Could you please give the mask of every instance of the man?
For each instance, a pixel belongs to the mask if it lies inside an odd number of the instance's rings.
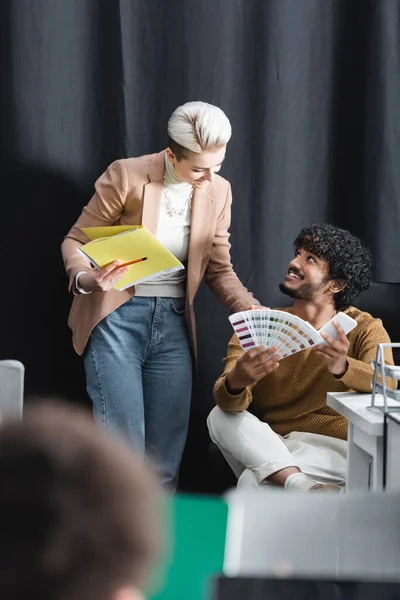
[[[326,224],[303,229],[294,242],[295,255],[289,266],[287,276],[280,285],[281,291],[294,299],[293,307],[284,310],[303,319],[319,330],[341,310],[357,321],[357,327],[346,336],[342,328],[336,323],[337,340],[321,333],[327,343],[304,350],[279,362],[276,346],[268,349],[258,348],[244,353],[235,335],[229,343],[224,372],[215,385],[214,391],[217,405],[209,415],[208,425],[211,438],[219,447],[238,478],[238,486],[258,486],[264,484],[273,484],[297,491],[339,491],[345,485],[347,420],[326,405],[326,392],[351,391],[369,393],[373,371],[370,362],[375,357],[377,344],[390,341],[381,321],[351,306],[358,295],[369,287],[371,280],[371,256],[360,240],[345,230]],[[246,410],[253,399],[261,415],[261,421]],[[388,364],[393,364],[391,353],[389,349],[385,357]],[[388,385],[395,388],[395,382],[388,379]]]
[[[101,433],[87,416],[79,410],[56,402],[25,411],[24,423],[5,422],[0,429],[0,598],[18,600],[34,598],[44,600],[138,600],[144,597],[139,592],[147,579],[157,553],[158,541],[158,512],[155,507],[159,499],[159,489],[145,465],[137,460],[126,448]]]

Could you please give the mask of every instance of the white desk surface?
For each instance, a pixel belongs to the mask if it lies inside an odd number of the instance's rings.
[[[378,408],[368,409],[371,403],[371,394],[364,394],[344,392],[327,393],[327,405],[343,416],[356,427],[373,436],[383,436],[384,413]],[[376,394],[374,403],[378,406],[383,406],[383,396]],[[388,408],[392,406],[398,408],[399,404],[390,399],[388,401]]]
[[[400,424],[400,412],[398,411],[390,411],[389,409],[388,413],[390,413],[390,418],[394,420],[395,421]]]

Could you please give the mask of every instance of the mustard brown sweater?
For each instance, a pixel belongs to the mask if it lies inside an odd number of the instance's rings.
[[[227,356],[224,360],[225,370],[214,386],[215,401],[222,410],[229,412],[239,412],[247,409],[253,399],[261,415],[261,419],[269,424],[274,431],[282,436],[294,431],[316,433],[347,440],[347,420],[326,405],[326,393],[348,391],[370,393],[373,373],[371,362],[376,356],[377,344],[390,342],[389,337],[380,319],[373,318],[370,314],[351,307],[344,312],[357,321],[358,325],[349,334],[348,369],[342,378],[337,378],[329,372],[321,358],[308,349],[283,359],[278,369],[261,380],[254,386],[250,386],[237,395],[229,395],[225,383],[226,377],[243,353],[238,339],[235,334],[229,343]],[[393,364],[391,348],[386,349],[385,359],[388,364]],[[394,389],[398,383],[388,377],[388,386]],[[292,308],[279,310],[292,312]]]

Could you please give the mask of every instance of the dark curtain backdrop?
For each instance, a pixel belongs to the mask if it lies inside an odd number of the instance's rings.
[[[324,220],[349,228],[366,241],[374,252],[376,281],[400,282],[399,224],[400,166],[400,2],[391,0],[2,0],[0,7],[0,69],[1,235],[2,276],[0,358],[13,357],[26,363],[26,394],[55,394],[86,403],[81,361],[73,353],[66,323],[70,300],[59,251],[60,242],[92,194],[93,182],[114,159],[159,151],[166,145],[166,121],[173,110],[185,101],[200,99],[222,106],[231,120],[234,132],[222,173],[233,187],[232,256],[238,275],[264,304],[278,307],[283,301],[277,288],[291,255],[291,242],[301,227]],[[212,384],[219,374],[227,340],[231,333],[225,308],[203,287],[196,302],[199,337],[199,376],[194,395],[191,428],[182,473],[182,487],[201,490],[207,488],[207,438],[204,419],[212,405]]]

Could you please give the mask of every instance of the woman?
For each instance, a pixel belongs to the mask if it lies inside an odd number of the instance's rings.
[[[180,463],[187,435],[192,383],[192,353],[196,359],[196,340],[193,302],[203,275],[211,289],[231,312],[246,309],[257,302],[241,283],[232,268],[228,230],[231,217],[231,185],[216,173],[220,170],[231,134],[231,124],[221,109],[203,102],[190,102],[176,109],[168,123],[169,144],[167,149],[157,154],[120,160],[113,162],[95,184],[95,193],[62,243],[62,253],[74,298],[69,320],[75,350],[84,356],[87,390],[93,402],[95,419],[108,431],[123,433],[139,452],[147,454],[160,471],[162,481],[172,487],[176,485]],[[89,239],[80,231],[82,227],[139,224],[146,226],[185,265],[187,270],[161,276],[151,281],[120,292],[112,288],[126,272],[117,262],[101,271],[93,268],[76,250]]]

